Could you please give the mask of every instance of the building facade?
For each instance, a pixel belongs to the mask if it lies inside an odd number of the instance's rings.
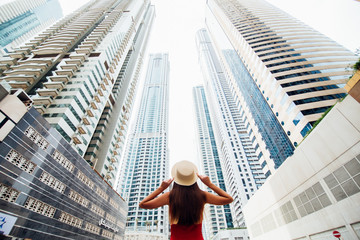
[[[139,73],[150,27],[154,16],[154,8],[148,0],[112,0],[102,1],[98,0],[90,2],[64,18],[5,57],[1,58],[0,62],[6,68],[1,79],[9,83],[13,89],[22,88],[31,96],[35,107],[42,115],[74,148],[82,156],[113,186],[118,176],[121,154],[125,140],[129,116],[131,112]]]
[[[225,33],[226,39],[230,43],[227,47],[230,51],[219,51],[220,58],[232,83],[232,93],[237,102],[244,110],[258,143],[257,151],[264,173],[268,176],[278,168],[292,152],[324,112],[346,95],[344,86],[351,73],[347,68],[356,61],[356,56],[348,50],[311,28],[266,2],[261,0],[252,1],[246,0],[208,0],[207,5],[207,11],[206,24],[215,46],[224,49],[221,45],[224,38],[220,39],[219,32]],[[257,115],[251,107],[255,105],[260,107],[261,113]],[[258,119],[268,119],[269,125],[260,125]],[[257,94],[247,94],[251,91],[241,90],[247,87],[252,87]],[[277,129],[279,124],[283,132],[276,130],[277,136],[272,134],[270,130]],[[246,82],[239,81],[243,78],[253,81],[246,86]],[[270,108],[272,115],[268,114]],[[278,150],[273,146],[279,146]],[[241,79],[237,77],[241,74]]]
[[[199,53],[199,60],[204,78],[210,114],[214,122],[213,126],[221,165],[224,177],[226,188],[234,199],[233,203],[231,203],[233,223],[234,227],[246,226],[243,216],[242,208],[259,187],[263,184],[265,177],[263,173],[253,146],[253,141],[249,134],[250,130],[248,125],[246,125],[247,120],[245,116],[240,114],[231,93],[231,90],[224,73],[222,67],[207,33],[205,29],[198,31],[196,40]]]
[[[198,86],[193,88],[193,94],[197,127],[197,136],[198,150],[201,163],[201,172],[208,176],[213,183],[225,191],[226,189],[223,173],[220,161],[216,142],[208,105],[205,94],[204,86]],[[204,226],[208,229],[205,232],[209,234],[208,239],[212,238],[222,229],[233,228],[233,221],[230,206],[228,205],[221,206],[211,205],[205,205],[205,222]],[[213,192],[209,187],[207,190]]]
[[[136,121],[133,129],[130,134],[126,147],[125,156],[122,164],[118,187],[118,191],[125,199],[128,203],[129,208],[126,226],[126,239],[159,239],[159,234],[162,239],[168,239],[169,230],[168,211],[167,205],[156,209],[143,209],[139,208],[140,201],[160,186],[161,182],[169,177],[168,140],[168,125],[169,69],[168,54],[159,54],[151,54],[146,75],[138,113],[136,115]]]
[[[69,144],[31,105],[32,101],[23,90],[16,90],[9,94],[0,84],[0,113],[1,117],[0,138],[0,239],[11,239],[63,239],[67,238],[76,239],[115,239],[119,240],[124,238],[125,226],[127,211],[127,205],[117,192],[108,185]]]
[[[342,239],[360,239],[360,123],[360,104],[349,94],[342,102],[337,103],[297,148],[294,153],[256,193],[244,208],[245,218],[248,224],[248,229],[251,239],[305,239],[309,240]],[[340,233],[341,237],[334,237],[334,230]]]
[[[33,1],[19,0],[11,0],[9,1],[2,1],[0,4],[0,56],[6,55],[19,45],[30,38],[34,35],[55,22],[63,16],[60,5],[58,0],[37,0]]]

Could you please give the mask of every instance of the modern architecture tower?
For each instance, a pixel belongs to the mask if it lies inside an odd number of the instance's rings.
[[[206,24],[212,40],[218,51],[226,73],[230,79],[232,94],[239,107],[243,108],[258,143],[257,151],[263,169],[267,176],[275,171],[287,157],[291,155],[294,148],[298,145],[321,116],[340,99],[347,95],[344,86],[351,73],[348,69],[356,60],[356,56],[348,50],[263,0],[208,0],[207,5]],[[230,44],[226,47],[222,46],[224,33]],[[268,108],[272,111],[274,116],[267,114],[262,116],[259,112],[269,112]],[[260,125],[261,119],[268,121],[272,125]],[[275,119],[283,130],[279,132]],[[278,149],[272,147],[278,145]]]
[[[259,187],[263,184],[265,177],[263,173],[253,146],[254,138],[250,138],[250,132],[249,125],[245,116],[239,112],[232,95],[231,89],[214,50],[205,29],[198,31],[196,38],[199,55],[199,60],[204,77],[206,93],[209,100],[208,104],[211,116],[214,121],[215,138],[217,143],[220,162],[224,177],[226,188],[230,194],[235,198],[231,205],[232,209],[232,215],[235,227],[244,226],[245,224],[242,211],[242,208]]]
[[[201,162],[201,172],[208,176],[213,183],[225,191],[226,189],[224,178],[214,133],[213,124],[211,120],[208,103],[206,99],[204,87],[202,86],[193,87],[193,93],[197,127],[197,139],[199,155]],[[207,227],[208,238],[214,237],[221,229],[233,228],[233,221],[229,205],[220,206],[210,205],[205,205],[205,227]],[[206,191],[212,191],[209,187]]]
[[[64,18],[5,57],[0,59],[0,63],[6,68],[1,79],[7,81],[13,89],[22,88],[31,96],[34,106],[57,131],[113,186],[119,170],[120,157],[125,139],[129,115],[130,115],[139,73],[150,27],[154,16],[154,8],[148,0],[110,0],[102,1],[98,0],[90,2]]]
[[[55,240],[68,239],[78,239],[85,240],[106,239],[119,240],[124,239],[125,227],[127,212],[127,204],[116,191],[109,186],[70,145],[40,114],[32,105],[32,101],[23,90],[19,90],[8,92],[0,84],[0,115],[1,119],[0,132],[0,239],[51,239]]]
[[[168,54],[159,53],[150,55],[148,67],[146,75],[139,108],[136,118],[136,122],[127,142],[125,154],[121,169],[121,173],[117,190],[125,199],[128,203],[128,217],[126,227],[126,233],[127,239],[135,239],[131,236],[136,235],[138,239],[168,239],[168,210],[166,206],[156,209],[143,209],[139,208],[139,202],[146,196],[158,188],[163,180],[168,178],[169,171],[168,148],[168,121],[169,69]]]
[[[9,1],[1,1],[0,6],[0,56],[7,55],[14,48],[30,38],[34,35],[55,22],[63,16],[60,5],[58,0],[35,0],[31,1],[23,0],[11,0]]]

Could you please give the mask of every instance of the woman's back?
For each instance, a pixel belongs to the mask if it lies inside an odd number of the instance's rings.
[[[169,195],[169,204],[170,220],[171,224],[176,224],[189,226],[195,224],[202,222],[203,211],[206,199],[206,195],[198,186],[196,182],[190,186],[186,186],[180,185],[175,182],[171,191]]]
[[[202,229],[202,219],[204,206],[206,203],[218,205],[223,205],[231,203],[233,201],[232,197],[223,190],[213,184],[207,176],[199,175],[196,167],[193,163],[186,161],[181,161],[174,165],[171,173],[174,178],[162,182],[159,188],[143,199],[139,204],[141,208],[150,209],[157,208],[165,205],[169,205],[169,211],[171,227],[171,240],[203,240],[201,229]],[[205,185],[214,191],[217,195],[201,190],[196,183],[198,177]],[[169,187],[172,181],[174,181],[173,189],[169,192],[167,192],[157,197],[160,194]]]

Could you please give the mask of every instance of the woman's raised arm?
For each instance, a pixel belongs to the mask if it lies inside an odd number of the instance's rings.
[[[169,187],[169,186],[173,180],[172,178],[162,182],[159,188],[158,188],[153,192],[143,199],[139,204],[140,208],[149,209],[157,208],[168,204],[169,202],[169,192],[166,193],[161,195],[158,198],[157,196]]]
[[[233,199],[230,195],[220,188],[213,184],[208,176],[200,175],[198,174],[199,179],[207,186],[219,195],[215,195],[206,191],[204,191],[206,195],[206,203],[217,205],[225,205],[230,203],[234,200]]]

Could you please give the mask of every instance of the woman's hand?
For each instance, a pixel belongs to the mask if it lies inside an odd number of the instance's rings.
[[[165,180],[161,183],[160,188],[162,188],[164,190],[168,188],[174,179],[173,178],[169,178],[171,179]]]
[[[212,184],[210,178],[209,177],[205,175],[201,175],[197,174],[197,175],[202,182],[207,186],[211,185]]]
[[[173,180],[173,178],[166,180],[165,179],[157,189],[142,200],[139,204],[140,208],[147,209],[151,209],[160,207],[169,204],[169,192],[167,192],[163,194],[160,194],[166,189],[167,189]],[[156,196],[161,195],[158,197]]]

